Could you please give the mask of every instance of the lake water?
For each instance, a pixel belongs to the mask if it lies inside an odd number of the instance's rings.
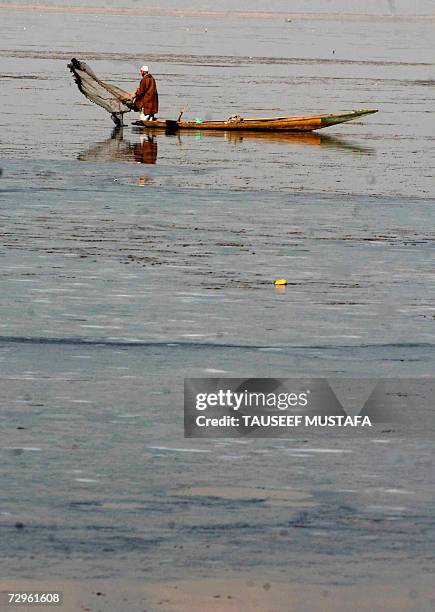
[[[434,244],[434,16],[432,3],[386,2],[382,12],[393,18],[285,19],[288,2],[238,3],[239,11],[269,11],[268,15],[193,15],[186,8],[214,11],[213,3],[147,2],[161,11],[156,14],[133,3],[94,3],[95,10],[72,10],[68,5],[0,4],[4,35],[0,44],[2,123],[0,198],[1,244],[0,302],[1,458],[5,473],[0,502],[4,577],[31,579],[116,579],[151,582],[233,574],[323,585],[407,584],[408,590],[394,609],[433,610],[425,583],[433,562],[433,419],[411,436],[403,427],[384,428],[368,435],[296,437],[292,440],[185,441],[182,428],[183,378],[188,376],[431,377],[435,365]],[[162,117],[175,118],[185,106],[185,117],[271,116],[376,108],[380,113],[310,135],[277,136],[189,133],[142,133],[128,125],[113,133],[109,115],[80,96],[65,64],[74,56],[87,61],[98,75],[131,91],[136,87],[139,66],[148,62],[158,82]],[[378,11],[379,2],[366,2],[364,8],[335,0],[328,10],[355,13]],[[259,500],[257,490],[298,491],[302,497]],[[287,278],[286,290],[274,290],[275,278]],[[306,2],[293,2],[291,12],[306,11]],[[250,495],[228,494],[228,488],[252,490]],[[324,3],[313,1],[310,11],[323,11]],[[420,19],[398,19],[408,12]],[[218,10],[235,8],[227,1]],[[164,13],[175,6],[181,14]]]

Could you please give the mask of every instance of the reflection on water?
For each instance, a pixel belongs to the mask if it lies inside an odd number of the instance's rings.
[[[149,164],[156,164],[158,155],[158,139],[170,138],[176,140],[180,146],[184,145],[193,146],[195,142],[206,139],[219,138],[235,146],[251,141],[289,145],[315,145],[335,149],[339,149],[364,154],[374,154],[374,149],[361,146],[345,140],[313,132],[297,133],[246,131],[217,131],[185,130],[170,134],[154,129],[133,128],[134,132],[140,134],[139,141],[133,142],[125,138],[123,127],[115,127],[110,138],[101,141],[79,155],[78,159],[82,161],[101,162],[125,162]]]
[[[374,149],[357,145],[342,139],[314,132],[272,132],[248,131],[230,131],[221,133],[209,131],[205,135],[203,131],[198,130],[194,132],[197,138],[210,137],[224,137],[226,141],[236,145],[243,142],[251,139],[260,140],[266,142],[286,143],[293,145],[314,145],[339,149],[345,149],[356,152],[370,154],[374,152]],[[182,133],[187,135],[185,129]]]
[[[136,184],[141,187],[146,187],[154,183],[153,178],[146,175],[141,175],[143,176],[139,176],[136,181]]]
[[[154,135],[150,134],[141,135],[140,140],[134,143],[124,138],[123,127],[115,127],[110,138],[96,144],[89,149],[78,156],[79,161],[106,162],[127,162],[149,164],[156,164],[158,152],[158,144]]]

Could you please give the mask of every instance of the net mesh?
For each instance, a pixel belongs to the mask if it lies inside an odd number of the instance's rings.
[[[121,124],[123,115],[133,109],[133,104],[130,93],[116,86],[100,80],[86,63],[73,58],[68,66],[80,91],[91,101],[100,106],[110,113],[113,119],[116,124]]]

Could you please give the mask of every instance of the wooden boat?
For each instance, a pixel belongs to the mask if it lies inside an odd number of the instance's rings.
[[[199,120],[191,121],[171,120],[159,119],[152,121],[137,121],[132,124],[145,128],[160,129],[164,129],[168,131],[174,131],[186,129],[202,130],[249,131],[276,132],[309,132],[315,130],[350,121],[366,115],[372,114],[378,111],[361,109],[337,114],[326,114],[307,116],[273,117],[271,118],[249,118],[245,119],[238,116],[234,116],[225,121],[205,121]]]

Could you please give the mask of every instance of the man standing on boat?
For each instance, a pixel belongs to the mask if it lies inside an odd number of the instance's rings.
[[[149,72],[148,66],[144,65],[140,68],[141,79],[140,84],[132,96],[134,110],[140,111],[140,121],[146,121],[155,120],[155,115],[158,111],[158,95],[156,82],[153,76]]]

